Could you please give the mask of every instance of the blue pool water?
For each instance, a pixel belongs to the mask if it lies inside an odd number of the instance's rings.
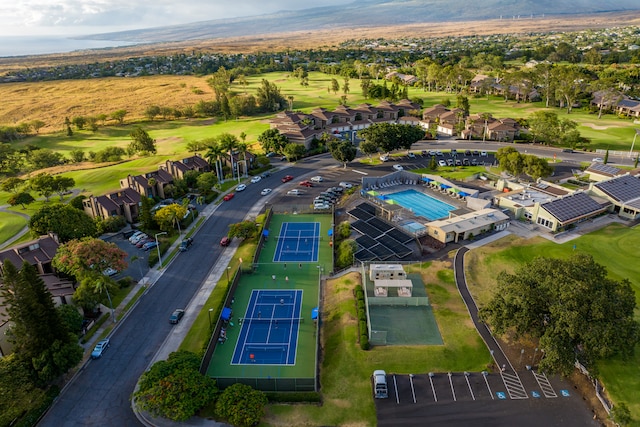
[[[386,199],[392,199],[405,208],[410,210],[416,215],[426,218],[431,221],[448,217],[448,212],[457,209],[453,206],[415,190],[407,190],[386,195]]]

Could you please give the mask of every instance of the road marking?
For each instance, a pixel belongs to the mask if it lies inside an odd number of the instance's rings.
[[[537,391],[533,391],[531,392],[532,396],[532,397],[536,398],[540,398],[540,393],[537,392]]]
[[[436,392],[433,383],[432,379],[432,375],[430,372],[429,377],[429,378],[431,385],[432,390],[434,397],[435,402],[439,401],[437,399],[437,397]]]
[[[394,373],[393,378],[394,385],[395,391],[397,404],[399,404],[399,398],[397,385],[396,378],[395,374]]]
[[[469,380],[469,376],[467,372],[465,372],[465,378],[469,388],[472,398],[474,401],[476,400],[471,386]]]
[[[532,371],[534,377],[538,383],[545,397],[550,398],[554,398],[558,397],[558,396],[544,373],[537,373],[534,371]]]
[[[495,400],[495,398],[488,382],[487,375],[488,377],[488,373],[484,372],[482,373],[487,387],[490,394],[492,398],[492,400]]]
[[[361,171],[353,169],[352,168],[352,172],[353,172],[364,175],[368,175],[368,173]]]
[[[412,392],[413,398],[413,402],[415,405],[416,401],[415,392],[413,380],[413,374],[410,374],[409,376]]]
[[[454,401],[457,401],[455,392],[454,387],[452,381],[452,375],[449,371],[448,375],[450,383],[450,385]]]
[[[503,392],[496,392],[497,397],[502,400],[506,399],[506,394]]]
[[[530,398],[520,380],[520,379],[516,372],[512,373],[502,372],[501,375],[508,392],[511,399],[525,399]]]
[[[563,397],[569,397],[570,395],[569,391],[567,390],[561,390],[561,393]]]

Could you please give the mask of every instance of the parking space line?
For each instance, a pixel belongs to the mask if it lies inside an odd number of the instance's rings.
[[[457,401],[455,392],[452,380],[452,375],[450,371],[448,374],[451,389],[454,401]]]
[[[550,398],[554,398],[558,397],[558,396],[544,373],[537,373],[532,370],[534,377],[538,383],[545,397]]]
[[[397,385],[396,378],[395,374],[393,375],[394,389],[395,387],[396,401],[398,405],[399,403],[399,397]]]
[[[430,372],[429,374],[428,374],[432,390],[434,397],[435,402],[437,402],[438,401],[436,393],[434,386],[433,381],[432,379],[434,374]]]
[[[413,379],[414,375],[413,374],[409,374],[410,383],[412,392],[413,400],[414,405],[416,403],[416,399],[414,386]]]
[[[464,375],[466,380],[471,396],[474,401],[476,400],[471,385],[469,381],[469,372],[466,372],[465,370]]]
[[[482,374],[484,379],[490,395],[493,401],[495,398],[492,391],[487,378],[488,374],[488,372],[484,371],[482,371]]]

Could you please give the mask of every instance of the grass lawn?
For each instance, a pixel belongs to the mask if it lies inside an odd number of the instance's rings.
[[[27,221],[23,217],[6,212],[0,212],[0,246],[9,239],[15,235],[26,225],[27,225]]]
[[[514,272],[517,267],[541,254],[547,257],[565,258],[574,253],[574,244],[577,250],[591,254],[597,262],[606,267],[610,277],[616,280],[628,279],[636,294],[636,301],[640,304],[640,266],[635,249],[640,246],[640,227],[630,229],[619,224],[615,224],[563,244],[557,244],[542,238],[537,238],[526,240],[513,236],[509,236],[470,252],[466,255],[465,265],[469,288],[480,307],[490,300],[497,272],[503,271]],[[634,419],[640,421],[640,402],[637,398],[640,393],[640,346],[636,346],[636,355],[629,360],[612,359],[599,363],[601,373],[600,378],[614,402],[626,402]],[[640,320],[640,309],[636,309],[635,316],[636,320]]]
[[[323,322],[321,336],[323,352],[320,376],[324,405],[270,405],[261,426],[337,425],[365,426],[376,425],[376,415],[369,378],[375,369],[383,369],[391,373],[416,373],[458,371],[479,371],[487,368],[491,361],[489,352],[474,328],[455,286],[450,262],[423,263],[421,271],[419,265],[408,267],[408,271],[422,274],[445,345],[431,346],[386,346],[374,347],[368,351],[361,350],[357,342],[358,335],[353,290],[360,281],[360,275],[354,273],[329,281],[325,289],[321,318]]]

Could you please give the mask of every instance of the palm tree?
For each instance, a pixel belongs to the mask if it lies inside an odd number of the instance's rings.
[[[237,144],[237,148],[240,153],[241,153],[243,168],[243,175],[246,176],[248,175],[247,154],[248,143],[242,142]]]
[[[107,297],[109,302],[112,316],[114,324],[116,321],[115,314],[112,301],[108,289],[111,284],[110,279],[99,273],[96,276],[96,281],[94,287],[95,292],[98,294],[102,294],[103,291],[106,292]]]
[[[215,141],[211,141],[207,151],[204,156],[208,161],[212,165],[214,165],[218,179],[219,184],[224,182],[224,176],[222,172],[221,158],[223,153],[222,147]]]
[[[229,153],[230,163],[231,163],[232,179],[233,179],[235,169],[234,165],[233,152],[238,146],[239,142],[236,136],[228,133],[223,133],[218,137],[218,141],[224,153]],[[238,175],[238,182],[239,180],[239,173]]]

